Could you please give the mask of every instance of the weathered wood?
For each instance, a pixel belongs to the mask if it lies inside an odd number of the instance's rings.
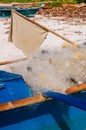
[[[82,90],[86,90],[86,83],[82,83],[84,84],[74,86],[67,88],[65,92],[66,94],[70,94],[82,91]]]
[[[36,95],[38,96],[35,96],[28,98],[23,99],[12,102],[4,103],[5,104],[0,104],[0,112],[3,111],[4,111],[16,108],[24,106],[33,104],[45,101],[47,99],[41,95]]]

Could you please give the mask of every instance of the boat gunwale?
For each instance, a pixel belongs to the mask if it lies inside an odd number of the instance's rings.
[[[12,102],[8,102],[1,104],[0,105],[0,112],[9,110],[21,107],[29,105],[38,103],[43,102],[47,100],[48,99],[40,94],[37,95],[32,97],[31,97],[18,100]]]

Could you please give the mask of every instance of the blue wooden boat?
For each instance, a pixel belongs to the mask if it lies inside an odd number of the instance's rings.
[[[23,8],[9,7],[0,7],[0,17],[3,18],[7,17],[7,18],[11,17],[11,10],[15,10],[24,15],[28,17],[33,17],[38,11],[42,6],[41,4],[40,6],[31,8]]]
[[[37,13],[40,8],[41,7],[36,7],[38,8],[29,8],[21,9],[23,8],[15,9],[15,10],[24,15],[28,17],[32,17]]]
[[[18,130],[16,129],[25,130],[85,130],[86,128],[86,91],[84,91],[69,95],[61,94],[60,94],[56,92],[50,92],[52,91],[44,92],[41,94],[44,96],[38,95],[34,96],[30,90],[30,87],[29,90],[29,95],[25,94],[21,99],[19,99],[18,94],[15,93],[15,97],[17,97],[13,102],[13,99],[8,102],[8,101],[3,102],[1,101],[0,105],[0,130]],[[22,84],[19,83],[19,87],[18,85],[17,88],[20,89],[20,96],[21,94]],[[0,94],[3,93],[4,89],[2,85],[0,92]],[[7,80],[7,78],[9,76],[5,76]],[[20,80],[20,76],[16,78],[19,78]],[[9,82],[8,87],[10,84]],[[1,99],[1,97],[0,96],[0,101]],[[3,74],[8,74],[6,73],[5,73]],[[2,81],[1,79],[0,83]],[[23,91],[24,93],[24,88]],[[24,96],[27,95],[26,97]],[[42,98],[43,97],[45,98]]]
[[[31,92],[30,87],[28,87],[23,78],[21,75],[15,74],[0,70],[0,104],[1,104],[12,101],[18,100],[32,96]]]

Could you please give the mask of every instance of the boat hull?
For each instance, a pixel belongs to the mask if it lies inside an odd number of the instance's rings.
[[[40,8],[40,7],[36,8],[24,8],[26,9],[21,8],[17,8],[13,9],[24,15],[28,17],[34,17],[34,16],[38,11]],[[0,8],[0,17],[3,18],[7,17],[7,18],[11,17],[11,12],[12,8]]]
[[[47,130],[45,129],[50,130],[82,130],[86,129],[86,111],[84,111],[80,109],[70,105],[71,104],[67,104],[55,99],[50,99],[52,100],[47,100],[43,102],[38,103],[30,105],[28,105],[14,109],[6,111],[0,113],[0,130],[13,130],[17,129],[26,130]]]
[[[0,130],[44,130],[85,130],[86,128],[86,110],[70,103],[72,102],[65,102],[65,100],[59,100],[62,99],[61,97],[56,99],[45,98],[42,96],[33,96],[33,95],[28,85],[28,89],[21,75],[10,73],[4,71],[0,71]],[[69,96],[72,97],[74,97],[79,100],[77,101],[84,105],[85,108],[86,101],[85,103],[86,97],[86,91],[82,91],[82,92],[75,93]],[[71,99],[69,97],[69,99],[68,101]],[[81,101],[83,101],[84,102],[79,102]],[[3,85],[4,83],[4,87]]]

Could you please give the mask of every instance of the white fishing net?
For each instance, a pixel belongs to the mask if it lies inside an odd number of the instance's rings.
[[[22,74],[24,78],[28,85],[32,87],[32,89],[34,92],[38,92],[48,90],[59,91],[57,92],[65,93],[65,90],[69,87],[74,85],[79,84],[86,82],[86,46],[76,47],[69,46],[64,48],[60,51],[54,50],[44,50],[40,49],[35,52],[29,56],[27,61],[24,61],[14,64],[11,65],[11,68],[14,73]]]

